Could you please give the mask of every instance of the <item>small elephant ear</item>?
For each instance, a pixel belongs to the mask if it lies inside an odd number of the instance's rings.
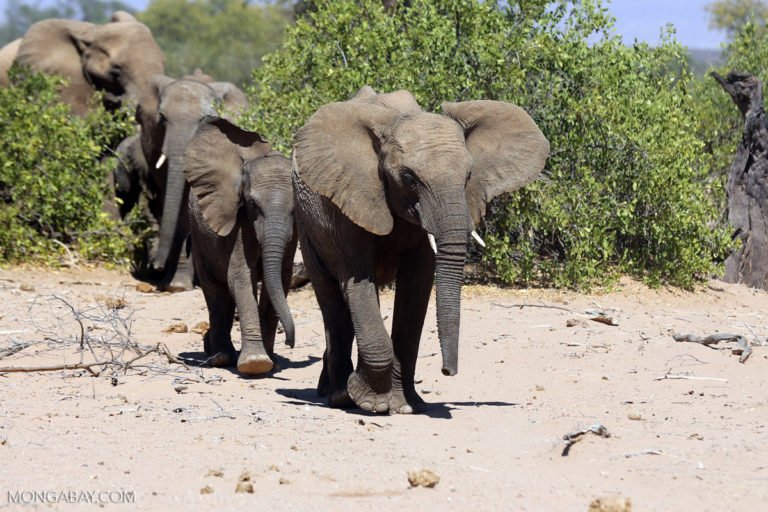
[[[184,173],[192,192],[197,198],[204,220],[213,231],[222,236],[228,235],[234,227],[240,203],[242,184],[242,169],[245,161],[261,157],[270,152],[270,145],[257,133],[243,130],[226,120],[215,116],[209,116],[204,118],[190,142],[185,153]]]
[[[466,146],[473,158],[470,178],[466,188],[466,194],[470,214],[476,226],[485,214],[486,206],[494,197],[523,187],[536,179],[544,167],[549,151],[549,142],[529,115],[519,107],[505,102],[485,100],[454,103],[447,102],[442,104],[443,111],[462,126],[465,134]]]
[[[224,109],[227,113],[238,115],[248,108],[248,101],[244,93],[237,87],[233,84],[228,82],[211,82],[207,84],[215,91],[217,99],[221,101]]]
[[[394,110],[360,101],[349,101],[328,104],[317,110],[297,133],[294,139],[294,170],[302,181],[313,191],[329,199],[354,223],[372,233],[385,236],[392,230],[393,220],[385,195],[384,186],[379,174],[379,162],[378,149],[382,132],[400,113]]]

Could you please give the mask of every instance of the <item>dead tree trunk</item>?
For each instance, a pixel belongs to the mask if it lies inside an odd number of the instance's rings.
[[[724,281],[744,284],[752,287],[768,290],[768,120],[763,108],[762,83],[755,77],[748,74],[732,72],[725,77],[711,73],[724,90],[729,93],[744,118],[744,130],[742,139],[729,172],[727,187],[729,221],[735,231],[733,237],[741,240],[742,245],[727,258]]]

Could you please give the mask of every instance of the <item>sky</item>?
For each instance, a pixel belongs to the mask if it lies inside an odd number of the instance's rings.
[[[713,0],[613,0],[608,7],[616,19],[616,31],[623,36],[625,43],[632,43],[635,39],[651,43],[658,41],[661,28],[670,22],[676,27],[678,41],[691,48],[717,49],[724,40],[724,33],[709,30],[707,15],[703,7]],[[138,10],[145,9],[150,0],[122,0]],[[7,0],[0,0],[0,18],[5,8]],[[53,3],[53,0],[30,0],[30,3]]]

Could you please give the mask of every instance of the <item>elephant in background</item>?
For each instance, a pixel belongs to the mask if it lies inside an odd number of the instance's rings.
[[[83,116],[88,112],[92,93],[96,90],[103,91],[105,106],[111,110],[126,103],[137,104],[148,91],[151,76],[164,73],[164,55],[154,40],[150,30],[128,13],[120,11],[113,15],[111,22],[101,25],[66,19],[48,19],[33,24],[19,43],[14,62],[28,67],[33,71],[60,75],[67,79],[68,84],[62,87],[61,94],[62,100],[70,105],[74,115]],[[0,63],[0,84],[8,82],[7,71]]]
[[[380,94],[365,86],[350,101],[328,104],[317,110],[297,133],[294,140],[293,179],[301,250],[325,322],[326,348],[317,393],[328,396],[331,407],[356,405],[368,411],[402,413],[422,412],[426,406],[414,388],[414,375],[422,329],[434,278],[436,288],[438,333],[443,359],[442,374],[457,374],[461,287],[469,235],[484,216],[487,203],[496,196],[523,187],[538,177],[548,157],[549,143],[532,119],[519,107],[499,101],[471,101],[442,104],[443,115],[423,112],[409,91]],[[391,337],[386,331],[379,308],[378,287],[395,279],[396,289]],[[350,353],[354,337],[358,344],[358,364],[354,371]]]
[[[189,197],[190,222],[194,263],[209,311],[210,327],[203,346],[213,366],[231,366],[235,360],[235,352],[230,335],[236,307],[239,315],[242,338],[241,350],[237,362],[238,371],[245,375],[263,374],[273,368],[274,341],[278,319],[283,324],[287,344],[292,347],[295,339],[294,326],[286,299],[291,280],[293,259],[297,243],[293,212],[294,208],[290,161],[279,153],[271,152],[269,145],[256,133],[244,131],[223,118],[211,117],[203,121],[186,151],[184,173],[191,189]],[[258,281],[262,282],[260,296],[257,300]]]
[[[199,73],[180,79],[175,79],[162,75],[155,75],[150,80],[147,94],[137,108],[138,134],[123,141],[117,152],[120,162],[114,172],[116,194],[122,204],[120,212],[124,214],[145,195],[148,214],[159,234],[146,258],[150,260],[150,276],[159,280],[159,289],[171,291],[189,290],[193,287],[194,271],[188,240],[189,231],[187,205],[188,188],[183,174],[183,155],[201,120],[207,116],[214,115],[219,104],[228,112],[237,114],[248,106],[244,93],[231,83],[208,81],[207,75]]]
[[[9,70],[15,59],[22,41],[22,39],[20,38],[5,44],[0,50],[0,87],[6,87],[10,85],[10,81],[8,75]]]

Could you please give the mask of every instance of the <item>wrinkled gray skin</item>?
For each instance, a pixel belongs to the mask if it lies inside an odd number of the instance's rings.
[[[209,311],[210,328],[205,339],[204,348],[213,366],[231,366],[236,355],[230,335],[236,307],[239,315],[242,344],[237,363],[238,372],[245,375],[260,375],[273,369],[274,342],[278,318],[284,327],[287,344],[292,347],[295,339],[294,326],[286,299],[290,283],[297,238],[294,224],[290,161],[279,153],[269,152],[269,145],[256,133],[244,131],[223,119],[212,116],[199,128],[186,153],[184,173],[190,185],[189,206],[194,263]],[[257,301],[258,281],[262,283],[261,294]]]
[[[328,396],[330,406],[344,407],[354,404],[368,411],[399,413],[423,412],[425,404],[414,389],[414,375],[420,338],[434,277],[437,296],[437,322],[445,376],[457,373],[461,286],[469,233],[484,215],[486,204],[497,195],[520,188],[536,178],[544,166],[550,144],[529,116],[515,105],[493,101],[476,101],[442,104],[446,116],[423,112],[408,91],[377,95],[370,87],[363,87],[351,101],[326,105],[318,110],[297,133],[294,142],[293,181],[302,254],[323,315],[327,344],[317,393]],[[378,286],[396,280],[396,291],[391,338],[385,329],[378,302]],[[351,355],[353,337],[358,341],[358,364],[354,372]],[[436,254],[429,245],[428,232],[436,238]]]
[[[151,78],[147,93],[137,108],[137,120],[140,126],[140,137],[124,142],[127,161],[138,165],[133,171],[134,177],[122,181],[137,184],[142,193],[146,195],[150,216],[157,224],[159,235],[150,257],[152,269],[159,275],[159,289],[171,291],[189,290],[193,287],[194,269],[190,255],[187,203],[188,190],[183,173],[183,154],[203,117],[216,114],[216,105],[221,104],[228,112],[237,113],[247,107],[247,101],[242,91],[229,82],[205,82],[198,80],[196,75],[176,80],[162,75],[156,75]],[[116,175],[115,179],[118,185],[118,197],[125,193],[120,190],[120,176]],[[128,172],[122,167],[117,173]],[[137,197],[134,187],[132,198]]]
[[[63,101],[69,104],[76,115],[83,116],[89,111],[89,101],[94,90],[103,91],[106,108],[115,108],[125,103],[137,104],[147,91],[151,76],[164,73],[164,56],[155,42],[149,29],[127,13],[118,11],[113,17],[111,22],[101,25],[66,19],[48,19],[33,24],[19,43],[14,62],[30,67],[33,71],[62,75],[69,83],[60,90]],[[0,62],[0,85],[7,83],[7,68]]]

